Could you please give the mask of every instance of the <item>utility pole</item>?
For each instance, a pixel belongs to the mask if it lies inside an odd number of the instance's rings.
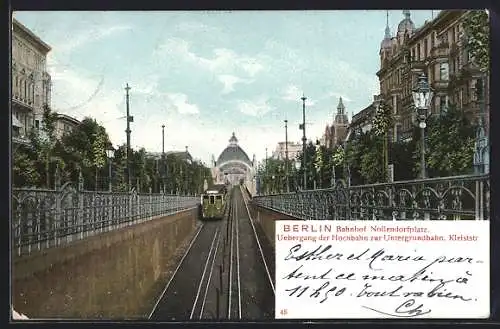
[[[127,143],[126,157],[127,165],[127,177],[128,189],[130,192],[131,184],[131,175],[130,156],[131,151],[130,148],[130,136],[131,132],[130,127],[130,122],[133,122],[133,118],[130,114],[129,107],[129,90],[131,89],[127,83],[125,88],[126,92],[126,109],[127,125],[126,129]]]
[[[301,98],[303,105],[303,122],[301,126],[303,133],[302,141],[303,143],[302,163],[303,175],[303,190],[307,189],[307,183],[306,162],[306,138],[305,117],[305,101],[307,98],[303,95]]]
[[[162,125],[162,156],[166,155],[165,154],[164,147],[164,136],[165,138],[164,131],[165,125]]]
[[[267,165],[268,155],[267,146],[265,149],[265,178],[264,176],[266,184],[265,192],[267,196],[269,190],[268,181],[269,174],[268,173],[268,167]]]
[[[165,193],[165,183],[166,167],[166,163],[164,145],[164,140],[165,136],[164,131],[165,126],[163,123],[162,128],[162,148],[161,163],[162,161],[161,169],[161,173],[162,187],[161,192],[164,193]]]
[[[289,162],[288,143],[287,124],[288,120],[285,119],[284,121],[285,125],[285,166],[286,184],[286,190],[288,194],[290,192],[289,185],[289,181],[288,162]]]

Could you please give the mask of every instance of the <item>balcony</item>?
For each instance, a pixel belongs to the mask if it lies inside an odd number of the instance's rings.
[[[17,95],[13,95],[12,100],[13,106],[17,106],[18,109],[27,112],[32,111],[34,110],[34,106],[33,102],[20,97],[16,94]]]

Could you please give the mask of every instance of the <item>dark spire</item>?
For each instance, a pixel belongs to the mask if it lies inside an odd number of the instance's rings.
[[[345,112],[345,107],[342,100],[342,96],[341,98],[340,96],[339,101],[337,108],[337,113],[335,116],[335,121],[334,125],[337,124],[347,124],[348,122],[348,117],[346,113]]]
[[[391,37],[389,25],[389,12],[387,9],[386,14],[386,25],[384,38],[386,39],[390,39]]]
[[[342,96],[341,98],[340,96],[339,101],[337,108],[338,112],[336,113],[340,114],[344,114],[345,108],[345,107],[342,101]]]

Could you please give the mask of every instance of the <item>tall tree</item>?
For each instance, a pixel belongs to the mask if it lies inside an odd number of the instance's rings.
[[[393,124],[393,118],[392,114],[391,109],[385,100],[380,100],[375,110],[375,113],[373,119],[373,128],[374,134],[378,137],[382,139],[383,151],[383,171],[385,174],[385,180],[388,180],[388,164],[389,158],[388,153],[389,149],[388,144],[388,133]]]
[[[45,179],[46,177],[45,185],[48,189],[51,185],[50,176],[50,169],[51,163],[61,160],[53,156],[53,150],[55,145],[56,139],[56,129],[57,113],[52,111],[46,103],[43,108],[43,116],[41,132],[42,133],[34,135],[38,140],[38,144],[40,148],[41,154],[41,159],[45,165]]]
[[[489,16],[487,10],[470,10],[465,15],[463,21],[463,25],[465,33],[466,45],[466,49],[468,50],[474,61],[482,72],[488,72],[490,65],[490,39]]]
[[[109,143],[109,139],[103,126],[97,126],[93,136],[92,150],[91,159],[92,164],[95,169],[95,189],[97,190],[99,187],[99,172],[105,165],[107,161],[106,149]]]

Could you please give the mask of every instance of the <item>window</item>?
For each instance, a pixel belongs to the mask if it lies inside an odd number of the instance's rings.
[[[439,108],[440,114],[442,114],[446,113],[447,107],[447,103],[446,96],[441,96],[440,99]]]
[[[211,196],[210,197],[210,201],[209,202],[210,204],[214,204],[214,201],[215,199],[213,195]]]
[[[449,78],[449,64],[445,62],[440,64],[440,80],[445,81],[447,81]]]
[[[37,128],[38,130],[39,126],[39,120],[35,120],[35,128]]]
[[[420,51],[420,44],[417,44],[417,49],[416,54],[417,52],[417,56],[416,60],[419,61],[420,59],[420,54],[421,56]]]

